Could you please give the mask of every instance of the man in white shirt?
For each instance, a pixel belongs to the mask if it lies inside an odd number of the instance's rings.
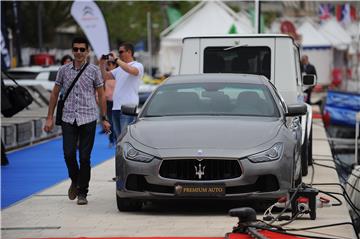
[[[144,68],[142,64],[134,60],[134,48],[132,44],[128,43],[124,43],[119,46],[119,59],[115,56],[115,61],[119,67],[110,71],[106,71],[106,65],[105,67],[106,60],[100,60],[100,67],[101,73],[104,79],[110,78],[114,78],[116,80],[115,87],[113,94],[113,106],[112,111],[114,131],[116,139],[118,138],[121,133],[126,127],[130,123],[134,120],[134,117],[132,116],[125,115],[121,113],[121,105],[139,105],[139,98],[138,94],[139,86],[144,74]]]

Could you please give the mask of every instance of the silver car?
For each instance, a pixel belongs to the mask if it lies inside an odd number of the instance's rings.
[[[289,189],[301,183],[301,161],[300,156],[301,128],[298,116],[306,113],[306,105],[286,106],[274,87],[265,77],[256,75],[236,74],[203,74],[199,75],[172,76],[155,90],[138,115],[134,106],[122,106],[123,113],[137,116],[135,120],[118,139],[116,151],[116,186],[117,206],[120,211],[139,210],[144,201],[160,199],[274,199],[287,194]]]

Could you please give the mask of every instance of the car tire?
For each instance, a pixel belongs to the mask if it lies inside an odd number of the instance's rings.
[[[301,166],[302,176],[306,176],[308,173],[308,162],[309,144],[309,140],[307,138],[307,133],[305,136],[304,143],[301,147]]]
[[[143,204],[142,201],[137,200],[133,199],[125,198],[120,198],[120,197],[116,195],[117,206],[119,211],[137,211],[141,209]]]
[[[294,163],[293,168],[292,185],[291,183],[292,188],[296,188],[298,185],[302,183],[302,175],[303,177],[302,170],[302,162],[301,164],[300,171],[297,178],[296,177],[296,167],[297,167],[296,163]],[[296,157],[295,154],[296,155],[294,152],[294,158]],[[301,160],[301,155],[300,158],[299,160]]]
[[[312,153],[313,154],[312,150],[313,138],[312,127],[312,123],[311,125],[310,134],[309,138],[308,153],[308,165],[312,165],[313,163],[313,157]]]
[[[294,187],[295,188],[302,183],[302,172],[299,174],[299,177],[296,179],[294,179],[294,184],[295,182]],[[301,172],[302,170],[302,169],[301,167]]]

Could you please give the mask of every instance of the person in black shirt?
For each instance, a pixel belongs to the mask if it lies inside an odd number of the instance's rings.
[[[301,58],[301,72],[304,74],[311,74],[317,76],[317,73],[314,65],[310,64],[309,59],[307,55],[303,55]],[[306,103],[310,104],[311,100],[311,91],[312,93],[313,85],[305,90],[305,93],[307,93]]]

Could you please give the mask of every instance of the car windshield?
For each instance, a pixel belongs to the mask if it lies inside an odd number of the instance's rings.
[[[252,116],[279,117],[279,112],[272,95],[269,90],[265,85],[255,84],[233,83],[185,83],[183,84],[172,84],[160,86],[152,97],[142,113],[142,117],[180,116],[197,115],[227,115]]]

